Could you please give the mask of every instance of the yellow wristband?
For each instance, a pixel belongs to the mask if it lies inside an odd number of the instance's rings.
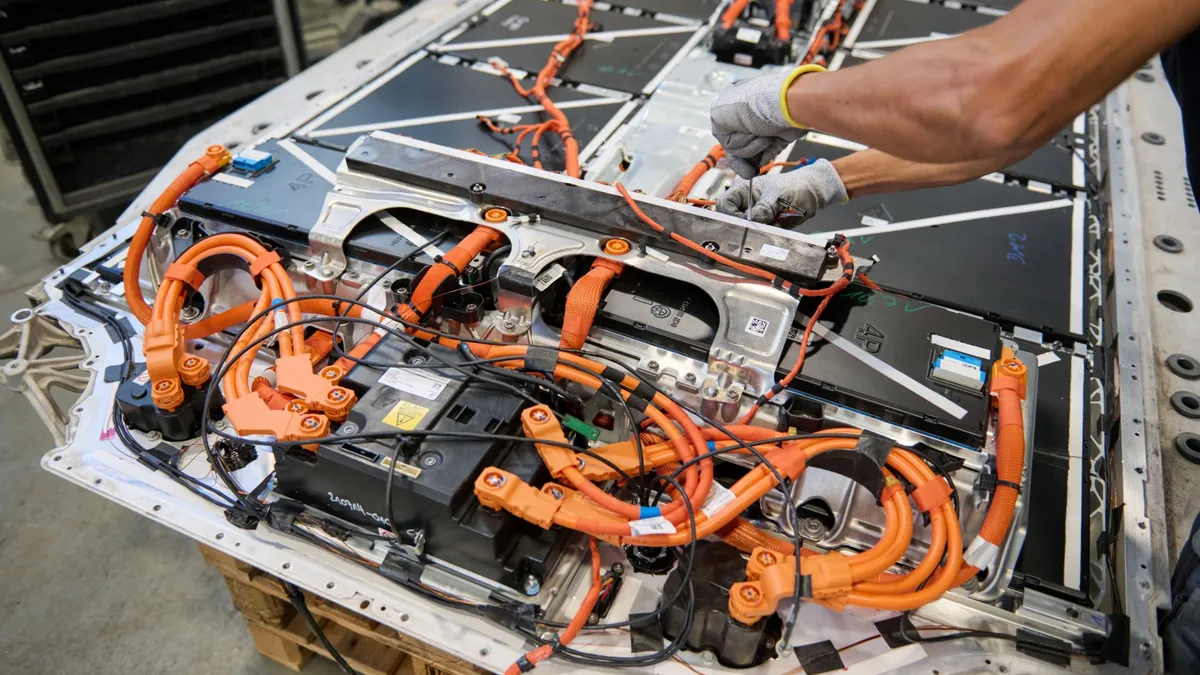
[[[807,129],[807,127],[796,122],[791,116],[788,109],[787,100],[787,91],[796,79],[805,74],[815,72],[825,72],[826,68],[820,65],[814,64],[808,64],[796,68],[785,80],[779,92],[779,98],[780,106],[784,119],[790,126],[800,129]]]

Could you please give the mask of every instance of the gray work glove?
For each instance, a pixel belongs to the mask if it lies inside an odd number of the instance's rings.
[[[810,165],[799,168],[787,173],[769,174],[756,177],[753,182],[754,195],[750,196],[750,182],[737,178],[727,191],[721,196],[716,205],[717,210],[728,215],[745,217],[748,208],[751,220],[770,224],[784,211],[792,211],[803,222],[827,206],[847,202],[848,196],[845,187],[837,171],[829,161],[821,159]]]
[[[788,144],[798,139],[806,130],[790,125],[781,106],[781,90],[797,77],[797,70],[767,75],[738,81],[721,93],[710,106],[711,132],[725,150],[727,164],[739,177],[748,178],[757,174],[757,170],[777,156]]]

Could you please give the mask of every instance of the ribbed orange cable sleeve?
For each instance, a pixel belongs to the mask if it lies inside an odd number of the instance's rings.
[[[624,264],[602,258],[597,258],[588,273],[578,280],[568,293],[560,343],[560,347],[567,349],[582,349],[604,294],[612,280],[621,274],[624,268]]]
[[[750,4],[750,0],[734,0],[721,16],[721,20],[723,28],[728,29],[739,19],[746,8]]]
[[[715,166],[717,162],[726,155],[723,146],[717,145],[710,149],[709,153],[687,173],[672,192],[672,196],[686,199],[695,185],[704,174]]]
[[[997,400],[998,416],[996,467],[998,480],[1017,485],[1021,483],[1024,464],[1025,444],[1021,401],[1014,391],[999,391]],[[998,484],[995,490],[992,503],[979,534],[985,540],[1000,546],[1007,535],[1018,497],[1018,491],[1008,485]]]
[[[791,39],[792,20],[791,19],[791,8],[793,0],[776,0],[775,21],[776,36],[778,40],[787,41]]]

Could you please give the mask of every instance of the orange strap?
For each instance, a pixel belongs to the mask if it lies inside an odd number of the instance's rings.
[[[187,263],[173,262],[167,269],[163,276],[163,281],[172,280],[179,281],[193,290],[198,290],[206,278],[195,266]]]
[[[953,492],[951,487],[944,479],[936,478],[926,482],[914,490],[910,495],[920,511],[925,512],[930,512],[948,502]]]
[[[253,277],[257,277],[272,264],[280,263],[281,259],[278,253],[273,250],[259,256],[250,264],[249,271]]]

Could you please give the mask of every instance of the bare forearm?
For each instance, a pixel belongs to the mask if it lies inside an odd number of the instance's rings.
[[[999,170],[1017,158],[1001,157],[942,164],[915,162],[898,158],[875,149],[868,149],[832,161],[851,199],[868,195],[958,184]]]
[[[1173,0],[1026,0],[1013,11],[989,25],[958,37],[921,44],[844,71],[808,74],[797,79],[786,95],[790,114],[798,123],[871,146],[894,156],[918,162],[953,163],[1026,153],[1037,147],[1157,53],[1200,24],[1200,2]]]

